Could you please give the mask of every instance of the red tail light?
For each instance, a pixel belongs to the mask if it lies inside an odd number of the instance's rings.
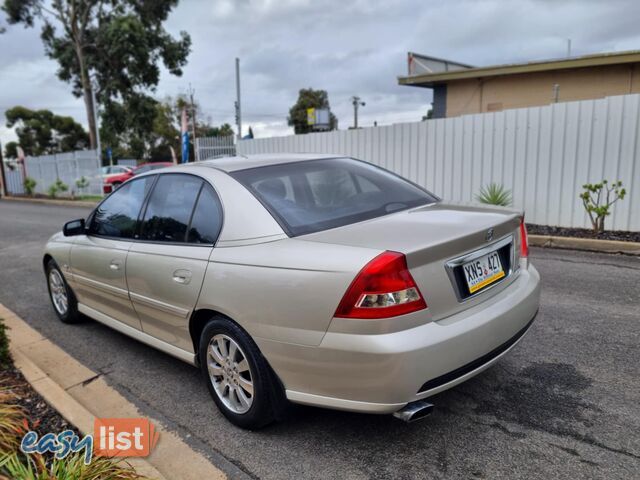
[[[526,225],[524,221],[524,217],[522,216],[520,226],[520,258],[528,258],[528,239]]]
[[[397,252],[386,251],[373,259],[361,270],[345,293],[336,311],[334,316],[344,318],[375,319],[394,317],[427,308],[426,303],[408,269],[405,255]]]

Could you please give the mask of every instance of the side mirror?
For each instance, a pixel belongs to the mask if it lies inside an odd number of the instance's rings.
[[[63,235],[66,237],[80,235],[85,232],[85,219],[78,219],[76,220],[70,221],[66,223],[63,228]]]

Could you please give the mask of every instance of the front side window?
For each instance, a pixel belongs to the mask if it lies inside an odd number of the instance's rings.
[[[92,215],[89,227],[89,234],[127,239],[134,238],[138,217],[143,203],[155,177],[149,176],[128,182],[123,185],[100,204]]]
[[[365,162],[347,158],[337,158],[277,164],[232,172],[229,174],[251,191],[264,205],[290,236],[296,236],[342,226],[435,202],[437,198],[414,184],[388,171]]]
[[[178,174],[165,174],[160,176],[151,194],[143,219],[140,238],[144,240],[167,242],[185,242],[188,228],[197,197],[203,184],[201,179],[192,175]]]

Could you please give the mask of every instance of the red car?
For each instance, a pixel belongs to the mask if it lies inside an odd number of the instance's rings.
[[[103,191],[105,194],[109,193],[130,178],[135,175],[147,172],[148,171],[173,166],[174,164],[170,162],[154,162],[152,163],[143,163],[123,173],[114,175],[110,175],[106,178],[103,187]]]

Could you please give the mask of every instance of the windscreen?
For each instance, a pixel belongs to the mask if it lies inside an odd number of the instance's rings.
[[[398,211],[435,202],[437,198],[421,188],[390,172],[367,163],[349,158],[335,158],[279,164],[231,172],[232,176],[252,192],[270,212],[290,236],[297,236],[346,225],[386,215]]]

